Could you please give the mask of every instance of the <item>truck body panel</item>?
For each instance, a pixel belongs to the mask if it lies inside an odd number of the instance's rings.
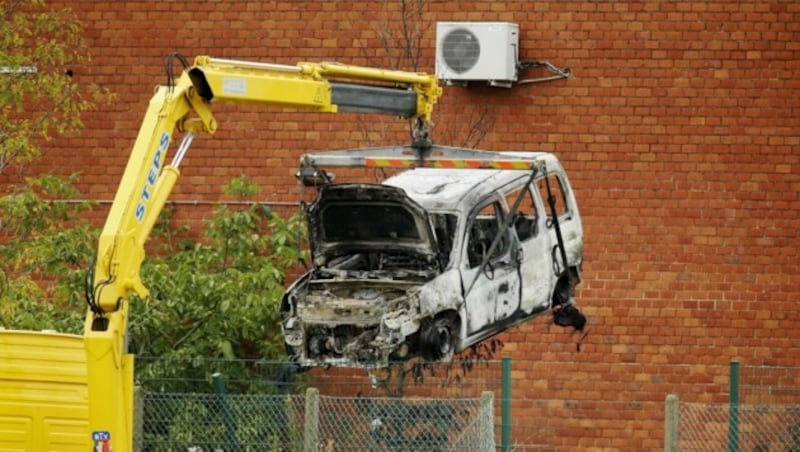
[[[82,336],[45,332],[0,330],[0,451],[87,451],[92,447],[88,424],[88,393],[86,359]]]

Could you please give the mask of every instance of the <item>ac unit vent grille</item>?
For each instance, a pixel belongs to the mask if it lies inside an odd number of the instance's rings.
[[[479,60],[481,52],[480,44],[478,39],[470,30],[464,29],[455,29],[450,32],[443,38],[441,51],[444,61],[451,71],[461,74],[473,68]]]

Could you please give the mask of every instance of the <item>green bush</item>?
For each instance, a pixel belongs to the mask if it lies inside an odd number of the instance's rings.
[[[258,190],[244,179],[234,179],[225,191],[240,198],[234,206],[220,205],[213,213],[199,237],[187,238],[180,226],[173,226],[167,209],[154,232],[142,270],[142,279],[151,292],[149,300],[132,297],[129,329],[131,349],[141,356],[159,358],[141,360],[136,369],[138,379],[172,381],[170,390],[189,390],[200,385],[207,388],[210,373],[222,371],[228,381],[248,382],[252,373],[264,371],[258,365],[259,361],[285,357],[279,319],[279,303],[286,284],[286,271],[295,271],[304,255],[304,220],[298,213],[286,219],[275,214],[264,204],[248,201]],[[24,188],[0,199],[0,208],[3,212],[2,231],[7,240],[0,245],[0,326],[19,329],[52,329],[63,332],[77,333],[81,331],[86,310],[83,295],[85,271],[90,267],[99,231],[90,225],[84,214],[90,203],[64,201],[78,196],[70,181],[46,176],[30,180]]]
[[[216,209],[198,240],[157,240],[175,235],[168,222],[163,220],[155,234],[159,249],[148,258],[142,268],[142,277],[152,292],[149,300],[133,300],[130,329],[134,346],[138,355],[158,357],[155,361],[141,362],[137,375],[142,379],[168,379],[175,382],[169,390],[187,390],[197,385],[190,380],[201,380],[215,372],[222,372],[228,381],[248,382],[248,376],[258,371],[256,364],[258,360],[271,360],[285,357],[279,317],[279,302],[286,285],[286,273],[296,268],[303,255],[304,226],[300,214],[285,218],[275,214],[265,204],[245,202],[234,207],[222,205]],[[227,193],[239,196],[243,200],[253,196],[258,190],[244,179],[235,179],[226,188]],[[196,383],[208,388],[207,380]],[[224,361],[223,369],[215,359]]]
[[[0,198],[0,209],[3,213],[0,230],[0,327],[36,330],[47,329],[70,333],[80,333],[84,316],[83,281],[85,270],[89,265],[98,233],[85,218],[84,213],[93,205],[88,202],[66,202],[65,199],[74,199],[78,194],[72,184],[76,174],[67,179],[47,175],[29,180],[16,191]]]

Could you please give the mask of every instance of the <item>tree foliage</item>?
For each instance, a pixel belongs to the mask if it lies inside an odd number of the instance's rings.
[[[110,92],[92,84],[80,85],[72,78],[77,67],[90,61],[80,22],[69,8],[49,9],[43,0],[9,0],[0,3],[0,174],[13,167],[21,170],[41,155],[41,144],[50,140],[53,136],[82,129],[81,113],[93,109],[96,103],[111,100]]]
[[[0,326],[34,330],[47,329],[73,333],[80,331],[84,305],[82,292],[84,271],[88,267],[98,232],[81,215],[92,206],[87,202],[65,202],[77,193],[71,183],[76,175],[66,180],[52,176],[45,175],[34,179],[27,179],[25,185],[0,199],[0,209],[3,213],[0,230],[6,237],[0,244]]]
[[[305,252],[302,216],[281,217],[262,204],[248,201],[257,189],[243,179],[236,179],[225,188],[227,192],[240,196],[238,202],[216,208],[199,237],[192,237],[171,224],[167,209],[158,224],[142,269],[142,278],[152,293],[147,301],[132,297],[129,327],[132,350],[142,357],[135,369],[140,380],[175,382],[173,390],[189,390],[195,382],[208,387],[207,375],[221,370],[228,379],[244,381],[265,369],[258,363],[285,358],[279,320],[279,303],[286,284],[287,272],[296,272]],[[86,310],[83,297],[85,270],[90,267],[99,231],[81,217],[90,204],[63,201],[77,195],[69,181],[46,176],[29,180],[24,189],[0,198],[0,208],[4,213],[1,230],[12,239],[0,244],[0,327],[21,329],[51,329],[63,332],[80,333]]]
[[[233,206],[221,205],[207,223],[200,240],[155,240],[161,245],[143,265],[142,274],[151,291],[150,300],[136,300],[132,305],[130,333],[138,355],[159,357],[157,361],[141,360],[137,374],[142,379],[183,379],[187,381],[222,370],[228,379],[244,381],[251,371],[257,372],[258,361],[280,359],[285,357],[280,325],[279,303],[287,283],[286,274],[295,270],[303,255],[304,228],[300,214],[285,218],[273,213],[265,204],[244,202]],[[226,188],[226,192],[240,196],[244,200],[255,194],[255,187],[243,179],[234,179]],[[175,235],[168,222],[162,222],[157,233],[163,238]],[[223,361],[225,369],[219,368],[217,363]]]
[[[381,6],[380,18],[374,31],[380,40],[375,48],[365,45],[361,47],[363,57],[372,67],[389,67],[412,71],[423,71],[423,43],[430,39],[434,22],[430,20],[430,8],[431,0],[399,0],[383,2]],[[431,124],[431,134],[434,142],[469,148],[477,148],[485,139],[488,133],[492,129],[496,119],[486,102],[472,102],[458,106],[457,120],[445,121]],[[365,116],[359,116],[358,120],[362,136],[369,146],[373,146],[385,139],[386,132],[376,132],[376,124]],[[447,110],[448,96],[439,100],[437,111]]]

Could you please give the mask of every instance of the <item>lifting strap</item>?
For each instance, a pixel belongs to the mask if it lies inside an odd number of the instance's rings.
[[[547,200],[550,210],[553,225],[556,235],[557,241],[557,245],[559,249],[563,267],[560,273],[557,272],[557,276],[561,276],[566,271],[570,288],[574,287],[572,278],[572,274],[569,269],[564,242],[556,208],[556,202],[550,186],[546,165],[543,165],[543,172],[547,193]]]

